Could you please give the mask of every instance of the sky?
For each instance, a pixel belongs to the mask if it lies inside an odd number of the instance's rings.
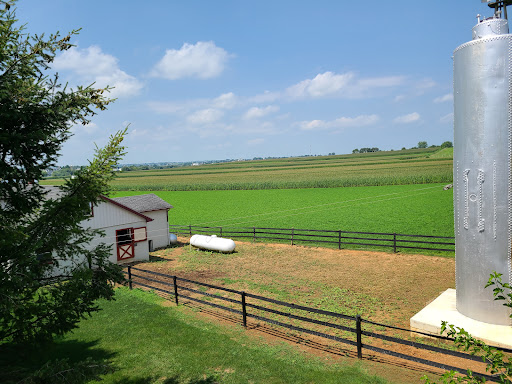
[[[85,125],[72,126],[73,137],[64,144],[58,165],[83,165],[93,157],[94,145],[103,146],[111,134],[128,126],[127,151],[122,163],[174,162],[351,153],[354,148],[377,147],[383,150],[409,148],[424,140],[431,145],[453,140],[452,54],[456,47],[471,40],[471,29],[476,23],[476,15],[491,16],[492,11],[478,0],[382,1],[314,0],[203,1],[195,0],[102,1],[92,0],[18,0],[16,15],[30,33],[65,33],[82,28],[72,41],[76,46],[56,57],[52,67],[70,87],[92,84],[114,87],[110,95],[117,100]]]

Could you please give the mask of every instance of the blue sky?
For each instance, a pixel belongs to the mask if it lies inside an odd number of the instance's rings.
[[[130,124],[124,163],[197,161],[215,159],[351,153],[354,148],[377,147],[383,150],[409,148],[424,140],[430,145],[453,139],[452,53],[457,46],[471,39],[471,29],[476,22],[476,15],[491,16],[492,11],[478,0],[383,1],[371,0],[364,2],[343,0],[289,1],[195,1],[136,1],[18,0],[17,17],[31,33],[63,33],[82,27],[80,34],[74,38],[75,48],[56,58],[54,68],[69,85],[93,83],[116,86],[111,95],[118,100],[87,125],[73,127],[74,136],[64,145],[59,164],[80,165],[92,157],[94,144],[103,145],[110,134]]]

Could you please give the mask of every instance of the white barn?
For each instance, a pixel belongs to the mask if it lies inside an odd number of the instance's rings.
[[[169,227],[168,210],[174,207],[154,194],[146,194],[142,195],[122,197],[111,199],[118,203],[153,220],[147,222],[148,240],[148,245],[150,253],[153,249],[163,248],[169,246]]]
[[[115,198],[109,198],[101,195],[98,204],[91,209],[91,217],[81,223],[84,228],[99,229],[105,233],[105,237],[97,237],[90,243],[91,247],[101,243],[111,244],[113,249],[109,260],[114,263],[121,264],[136,261],[142,261],[149,260],[149,253],[155,249],[166,247],[170,244],[169,233],[168,211],[173,207],[165,201],[154,194],[141,195]],[[49,186],[44,186],[47,199],[57,199],[62,193],[59,187]],[[65,261],[62,266],[68,265]]]
[[[103,196],[97,206],[93,208],[91,217],[82,223],[83,226],[101,230],[105,232],[105,237],[96,239],[92,246],[102,242],[112,245],[112,254],[109,260],[114,263],[120,263],[149,260],[149,252],[157,248],[167,247],[169,243],[169,234],[168,211],[172,206],[154,194],[145,194],[136,196],[122,197],[113,199]]]

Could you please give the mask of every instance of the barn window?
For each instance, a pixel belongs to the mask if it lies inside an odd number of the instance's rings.
[[[134,242],[139,242],[147,240],[147,232],[146,227],[141,227],[139,228],[134,228],[133,231],[133,238]]]
[[[133,228],[128,228],[119,230],[116,231],[117,239],[117,243],[118,245],[122,245],[132,243],[132,234]]]

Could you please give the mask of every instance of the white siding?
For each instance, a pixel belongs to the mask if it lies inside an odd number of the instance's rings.
[[[124,224],[102,229],[105,233],[105,237],[101,238],[102,237],[93,239],[90,244],[91,248],[97,245],[102,242],[106,244],[111,245],[111,255],[109,260],[114,263],[118,263],[117,258],[116,229],[117,230],[128,228],[137,228],[145,226],[146,222],[144,221],[138,221],[140,222],[131,223],[134,225],[129,225]],[[149,249],[147,239],[146,241],[138,242],[134,244],[134,258],[127,259],[119,262],[120,263],[126,263],[136,261],[149,260]]]
[[[145,219],[138,215],[107,201],[101,201],[94,209],[94,216],[81,224],[85,227],[89,227],[95,229],[102,229],[105,233],[105,237],[92,240],[90,245],[92,247],[102,242],[111,246],[111,255],[109,260],[114,263],[118,263],[117,259],[116,230],[128,228],[135,228],[146,227],[149,235],[149,228]],[[149,260],[149,251],[148,240],[134,243],[134,258],[121,261],[119,263],[125,263],[134,261]]]
[[[169,244],[169,226],[167,218],[168,218],[168,211],[164,209],[164,210],[144,212],[144,216],[145,215],[153,219],[153,221],[147,223],[148,237],[149,240],[153,240],[153,245],[154,249],[158,248],[167,247]]]
[[[84,227],[88,226],[95,229],[112,227],[117,225],[134,223],[135,222],[145,221],[142,217],[107,201],[101,201],[93,210],[94,215],[89,220],[85,221],[83,225]]]

